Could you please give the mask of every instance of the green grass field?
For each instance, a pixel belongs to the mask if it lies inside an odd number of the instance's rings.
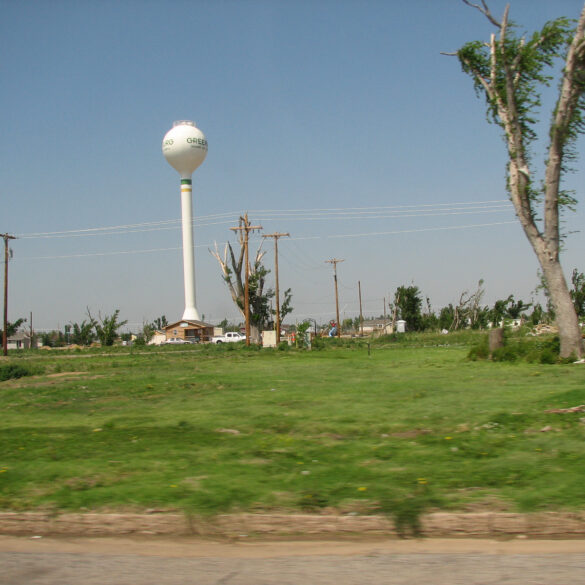
[[[343,513],[387,513],[399,519],[415,517],[426,509],[519,511],[585,509],[585,468],[582,464],[585,434],[585,412],[557,414],[546,411],[585,404],[585,366],[467,361],[469,346],[464,343],[439,346],[436,340],[419,336],[402,343],[372,344],[370,352],[365,342],[315,351],[246,350],[241,348],[206,346],[130,352],[126,347],[113,352],[31,353],[5,361],[22,365],[44,373],[0,382],[0,510],[81,510],[104,511],[179,510],[200,515],[231,511],[319,511],[329,507]]]

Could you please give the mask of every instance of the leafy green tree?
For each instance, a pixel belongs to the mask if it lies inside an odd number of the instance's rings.
[[[52,347],[61,347],[67,344],[66,337],[62,331],[53,330],[48,332],[43,332],[41,335],[41,342],[43,346]]]
[[[229,322],[227,318],[225,318],[220,322],[219,322],[217,326],[221,328],[224,332],[233,331],[240,331],[241,327],[237,323]]]
[[[407,330],[414,331],[420,331],[422,328],[422,312],[421,314],[422,301],[421,292],[417,286],[412,285],[410,286],[401,286],[397,288],[394,299],[394,304],[397,310],[397,318],[406,321]]]
[[[270,272],[260,263],[255,264],[253,273],[249,277],[249,294],[250,322],[251,326],[255,331],[254,337],[256,341],[259,341],[260,332],[265,329],[272,320],[272,313],[270,305],[270,301],[274,296],[275,292],[271,289],[264,291],[266,275]],[[239,309],[244,310],[244,298],[242,298],[242,305]]]
[[[112,346],[118,334],[118,330],[127,323],[127,320],[122,321],[118,321],[120,309],[116,309],[112,315],[105,315],[103,318],[100,313],[97,320],[93,319],[88,308],[87,310],[90,320],[94,321],[94,326],[95,332],[102,346]]]
[[[507,311],[507,307],[509,303],[512,296],[511,296],[506,299],[500,299],[496,300],[489,314],[489,318],[491,322],[494,327],[499,327],[503,321],[506,315]]]
[[[473,79],[477,94],[485,98],[489,118],[503,130],[508,156],[508,174],[507,187],[518,218],[542,269],[556,316],[559,332],[561,357],[569,357],[572,353],[582,358],[584,349],[576,313],[560,260],[562,236],[560,229],[562,209],[572,209],[576,202],[570,193],[561,189],[561,179],[570,169],[568,164],[576,155],[576,139],[585,129],[585,6],[575,29],[567,18],[559,18],[544,25],[542,30],[527,37],[517,37],[516,29],[509,21],[509,4],[500,20],[493,16],[485,0],[480,5],[464,0],[465,4],[479,10],[496,29],[498,34],[492,34],[488,42],[476,41],[468,43],[456,52],[464,72]],[[544,166],[544,180],[541,185],[533,178],[531,148],[537,137],[538,110],[541,104],[541,91],[552,82],[549,70],[562,60],[559,70],[559,94],[550,124],[548,152]]]
[[[439,321],[438,317],[432,309],[430,299],[429,297],[426,297],[426,309],[422,312],[421,323],[421,328],[423,331],[430,330],[435,330],[439,328]]]
[[[146,344],[153,338],[154,334],[157,329],[153,323],[143,323],[142,329],[140,333],[136,336],[139,338]]]
[[[13,322],[7,322],[6,331],[7,337],[11,337],[15,335],[21,325],[28,320],[25,318],[20,318]],[[3,329],[0,328],[0,340],[3,334]]]
[[[84,320],[81,324],[73,323],[72,326],[70,340],[74,344],[82,346],[89,346],[95,339],[94,331],[96,323],[92,318],[88,321]]]
[[[572,284],[571,295],[577,316],[582,320],[585,316],[585,275],[574,268],[571,280]]]
[[[533,326],[535,326],[541,323],[546,322],[547,316],[547,312],[543,309],[542,305],[537,303],[533,306],[533,310],[528,319],[528,323]]]
[[[298,348],[306,348],[308,345],[308,336],[310,335],[309,330],[311,326],[311,320],[306,320],[301,323],[297,324],[296,327],[295,343]]]
[[[163,315],[161,316],[156,318],[151,324],[154,330],[162,331],[168,326],[168,322],[166,317],[167,316]]]
[[[450,304],[442,308],[439,313],[438,320],[438,325],[441,330],[451,330],[455,320],[455,310],[454,305]]]
[[[280,325],[282,325],[286,316],[291,313],[294,309],[292,306],[292,295],[291,288],[287,288],[284,292],[283,302],[281,304],[279,308],[280,320]],[[277,311],[272,310],[272,314],[275,316]]]
[[[508,299],[508,304],[506,308],[506,316],[512,319],[520,319],[523,315],[532,305],[531,303],[525,303],[521,300],[516,301],[512,294]]]

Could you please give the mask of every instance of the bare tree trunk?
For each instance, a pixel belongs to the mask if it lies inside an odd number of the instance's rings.
[[[495,350],[503,347],[504,343],[504,328],[496,328],[489,331],[489,351],[491,356]]]
[[[261,334],[259,329],[257,325],[253,323],[250,323],[250,339],[251,343],[255,344],[259,344],[262,342],[261,338]]]
[[[547,262],[541,259],[540,263],[543,269],[543,273],[547,283],[547,287],[555,313],[555,320],[559,330],[560,348],[560,356],[566,358],[572,356],[579,357],[583,357],[583,343],[578,319],[562,268],[559,261],[551,261]]]
[[[482,87],[505,132],[508,151],[508,188],[517,216],[541,266],[556,316],[560,339],[560,357],[574,356],[581,358],[585,353],[577,316],[560,262],[560,183],[571,135],[577,132],[585,87],[582,80],[585,72],[585,6],[582,11],[566,56],[559,96],[550,130],[550,142],[545,172],[543,225],[540,230],[533,207],[533,191],[529,167],[530,156],[527,148],[530,138],[525,126],[530,120],[523,108],[530,107],[530,86],[523,83],[527,55],[537,56],[536,49],[547,40],[544,35],[527,49],[527,41],[522,39],[519,46],[523,49],[514,54],[507,42],[509,5],[506,6],[502,20],[498,21],[490,12],[485,1],[480,5],[467,0],[462,0],[468,5],[478,9],[499,29],[499,40],[492,34],[489,45],[489,72],[460,54],[461,61],[476,81],[478,87]]]

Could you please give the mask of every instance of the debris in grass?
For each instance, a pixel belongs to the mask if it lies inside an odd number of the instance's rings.
[[[539,432],[548,432],[554,429],[549,425],[548,425],[539,430],[541,431]]]
[[[242,433],[238,430],[234,429],[222,428],[224,429],[217,429],[216,432],[223,433],[231,434],[234,435],[238,435]]]
[[[574,407],[562,409],[555,409],[544,411],[547,413],[565,414],[566,413],[585,412],[585,405],[580,405]]]

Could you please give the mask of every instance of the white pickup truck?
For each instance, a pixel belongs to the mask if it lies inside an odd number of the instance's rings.
[[[246,337],[242,334],[238,332],[228,332],[220,336],[216,336],[211,339],[211,343],[216,343],[214,344],[229,342],[234,342],[245,341]]]

